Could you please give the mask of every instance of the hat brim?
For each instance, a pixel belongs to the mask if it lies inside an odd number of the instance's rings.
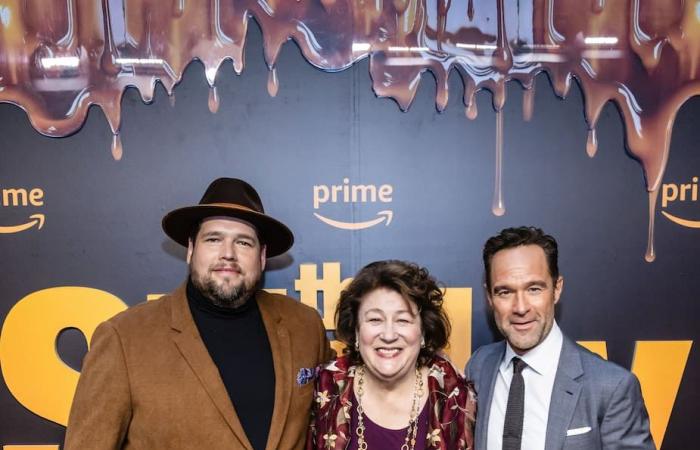
[[[291,248],[294,241],[294,237],[291,231],[287,226],[270,216],[234,205],[197,205],[177,209],[170,212],[162,219],[162,228],[169,237],[179,244],[187,247],[190,235],[195,226],[208,217],[219,216],[225,216],[240,219],[250,223],[256,228],[259,237],[266,245],[266,257],[273,257],[282,254]]]

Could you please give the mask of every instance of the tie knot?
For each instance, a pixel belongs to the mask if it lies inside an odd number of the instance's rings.
[[[513,373],[516,374],[521,373],[522,371],[527,365],[523,360],[517,357],[512,358],[513,368]]]

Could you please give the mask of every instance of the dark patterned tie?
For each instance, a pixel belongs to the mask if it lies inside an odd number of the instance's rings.
[[[520,450],[522,437],[524,410],[524,399],[525,389],[522,371],[527,365],[524,361],[517,357],[512,358],[513,368],[513,375],[509,390],[508,399],[504,423],[502,450]]]

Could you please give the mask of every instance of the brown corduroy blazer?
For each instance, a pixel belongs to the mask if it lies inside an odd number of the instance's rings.
[[[157,300],[137,305],[101,324],[95,331],[83,367],[70,414],[64,449],[70,450],[115,449],[252,449],[216,367],[204,346],[190,312],[183,285],[171,294]],[[288,297],[259,291],[256,296],[272,350],[275,375],[275,395],[273,415],[266,450],[304,448],[314,381],[303,376],[297,380],[301,368],[313,369],[332,357],[321,319],[316,311]]]

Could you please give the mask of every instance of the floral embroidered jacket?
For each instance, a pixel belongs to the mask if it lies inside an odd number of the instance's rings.
[[[464,380],[454,369],[450,362],[437,355],[429,364],[428,384],[429,432],[426,437],[426,448],[440,450],[472,450],[474,444],[473,433],[476,414],[476,395],[472,383]],[[351,432],[350,427],[351,408],[356,407],[351,403],[355,366],[350,366],[347,356],[343,356],[321,368],[317,377],[309,432],[307,438],[306,450],[345,450],[349,446]]]

